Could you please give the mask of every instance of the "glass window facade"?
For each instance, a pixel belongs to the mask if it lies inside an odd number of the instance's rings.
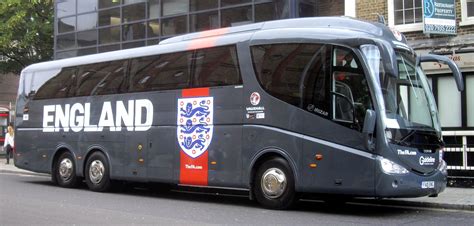
[[[111,9],[100,11],[99,14],[99,26],[103,26],[118,25],[121,23],[120,14],[120,9],[118,8],[113,8],[115,9]]]
[[[96,0],[78,0],[77,3],[77,13],[82,13],[93,12],[97,11],[98,7],[98,1]]]
[[[190,30],[191,32],[195,32],[207,30],[212,29],[219,28],[218,11],[211,11],[209,12],[200,13],[192,14],[190,17]]]
[[[80,31],[94,29],[97,27],[97,13],[89,13],[87,14],[83,14],[78,16],[77,19],[77,30]]]
[[[344,15],[344,0],[299,0],[297,5],[298,11],[298,17],[304,17],[325,16],[340,16]]]
[[[56,8],[56,13],[58,18],[69,16],[76,14],[76,0],[63,0],[61,1],[57,1],[55,2]]]
[[[72,17],[68,17],[59,19],[57,27],[58,27],[57,33],[62,33],[74,31],[76,30],[76,17],[74,16]]]
[[[96,46],[97,44],[98,37],[97,36],[97,30],[93,30],[78,32],[77,35],[77,39],[78,47],[87,47]]]
[[[55,58],[59,59],[100,52],[111,51],[148,45],[154,45],[167,38],[177,35],[193,32],[265,21],[295,17],[314,16],[343,15],[345,0],[62,0],[55,2]]]

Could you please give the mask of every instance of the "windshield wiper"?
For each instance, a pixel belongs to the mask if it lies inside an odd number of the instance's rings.
[[[410,137],[413,136],[416,132],[416,130],[410,130],[410,132],[399,140],[400,141],[395,141],[398,143],[396,144],[407,146],[405,145],[410,145],[410,142],[405,141]]]
[[[406,73],[412,89],[415,95],[415,98],[418,99],[418,95],[415,89],[414,90],[414,85],[411,78],[411,74],[410,74],[406,65],[404,57],[402,55],[401,59]],[[416,73],[415,76],[416,78]]]

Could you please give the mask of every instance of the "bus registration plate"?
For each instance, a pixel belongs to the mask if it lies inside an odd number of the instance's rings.
[[[434,181],[422,181],[421,188],[425,189],[428,188],[434,188]]]

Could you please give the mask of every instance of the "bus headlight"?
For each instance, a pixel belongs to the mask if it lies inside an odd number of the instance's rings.
[[[380,157],[376,158],[379,160],[380,164],[381,167],[384,173],[389,174],[407,174],[410,172],[405,168],[403,167],[398,164],[391,161],[387,159],[382,157]]]

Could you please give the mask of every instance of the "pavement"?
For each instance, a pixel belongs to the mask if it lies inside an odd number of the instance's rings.
[[[422,208],[450,209],[459,210],[474,211],[474,188],[463,188],[447,187],[445,191],[439,194],[438,197],[403,198],[377,199],[357,199],[349,202],[360,203],[366,203],[374,205],[387,205],[407,207]],[[6,159],[2,156],[0,159],[0,173],[8,173],[28,175],[49,176],[48,174],[42,174],[20,169],[14,166],[13,160],[10,160],[10,164],[6,164]]]

